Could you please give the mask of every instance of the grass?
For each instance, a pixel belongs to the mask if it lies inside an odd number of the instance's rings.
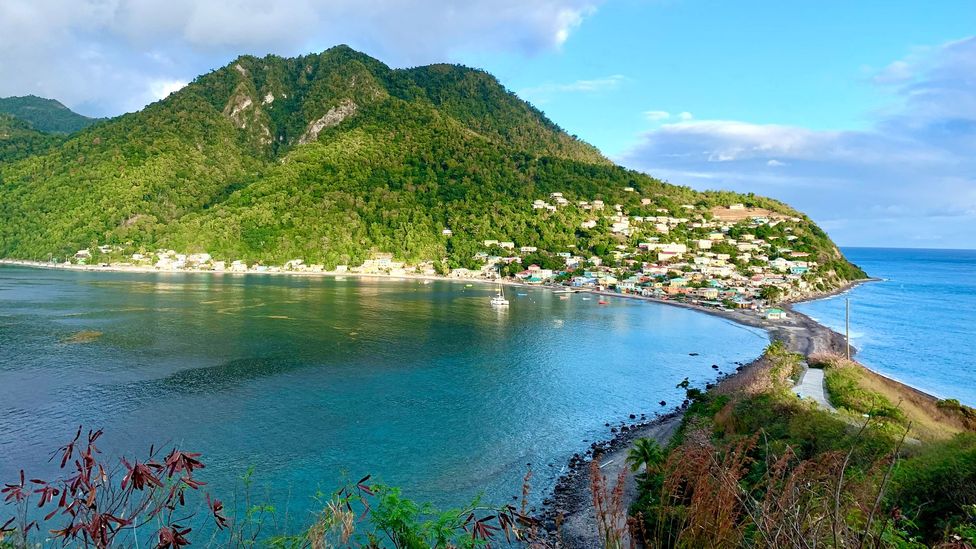
[[[831,403],[851,415],[860,417],[866,414],[878,419],[895,430],[910,428],[909,437],[926,441],[946,440],[959,433],[976,430],[976,411],[951,400],[941,401],[932,396],[880,375],[855,362],[836,356],[819,356],[811,361],[824,368],[826,389]]]
[[[690,407],[657,475],[638,476],[640,494],[631,512],[640,519],[640,534],[647,547],[747,546],[758,547],[896,547],[910,549],[932,546],[971,548],[976,539],[976,433],[965,433],[965,422],[976,419],[976,412],[956,402],[938,400],[836,357],[815,357],[810,366],[823,367],[832,401],[843,409],[841,414],[831,413],[792,394],[793,382],[802,365],[802,358],[774,342],[761,359],[706,393],[689,389]]]

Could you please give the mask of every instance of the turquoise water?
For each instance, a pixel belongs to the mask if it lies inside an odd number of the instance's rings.
[[[577,294],[565,300],[545,290],[507,290],[512,306],[505,312],[488,307],[492,287],[457,284],[258,276],[90,273],[0,267],[0,481],[13,479],[21,466],[36,474],[51,470],[46,458],[82,424],[106,429],[103,448],[110,452],[144,451],[150,443],[169,443],[204,452],[209,489],[229,502],[241,474],[253,465],[259,495],[289,513],[293,523],[306,522],[315,490],[333,490],[346,474],[354,480],[367,473],[403,488],[408,497],[455,505],[484,491],[491,501],[506,502],[518,491],[527,463],[533,463],[536,502],[544,496],[571,455],[610,435],[605,423],[623,420],[631,414],[661,410],[660,399],[676,405],[682,394],[674,386],[686,376],[700,385],[714,378],[713,363],[730,372],[735,361],[753,360],[767,343],[766,333],[683,309],[617,298],[604,307]],[[67,339],[85,329],[103,333],[92,342],[71,344]]]
[[[845,298],[851,298],[851,342],[858,350],[858,359],[879,372],[943,398],[954,398],[976,407],[976,250],[934,250],[847,248],[843,252],[872,276],[885,280],[859,286],[839,297],[798,305],[797,309],[843,333]]]

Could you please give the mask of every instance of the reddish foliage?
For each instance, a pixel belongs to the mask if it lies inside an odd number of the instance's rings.
[[[20,480],[19,484],[6,484],[4,488],[0,492],[1,493],[6,495],[4,499],[5,502],[9,502],[13,501],[18,503],[28,498],[29,492],[26,488],[25,481],[25,473],[22,469],[20,472]]]
[[[174,525],[160,529],[158,536],[159,538],[158,549],[178,549],[191,544],[185,536],[192,530],[189,527],[184,529],[175,524]]]
[[[25,539],[32,529],[41,530],[41,525],[28,519],[31,498],[36,497],[36,508],[49,510],[42,522],[48,522],[58,515],[65,517],[67,522],[49,531],[66,545],[81,545],[102,548],[113,545],[120,533],[156,522],[169,525],[158,528],[159,547],[177,549],[190,544],[187,537],[191,530],[174,523],[174,513],[186,505],[187,490],[197,490],[206,484],[193,476],[194,472],[205,467],[198,454],[174,449],[159,463],[155,447],[151,447],[146,459],[120,459],[118,464],[112,465],[100,460],[101,452],[95,444],[104,433],[100,430],[88,431],[87,436],[82,438],[83,429],[79,427],[74,437],[52,455],[66,474],[54,480],[32,479],[28,482],[25,473],[21,470],[19,482],[4,485],[0,491],[6,504],[16,506],[19,514],[3,523],[0,534],[20,533]],[[228,526],[222,502],[206,493],[206,502],[215,523],[220,530]],[[117,483],[115,471],[125,472]]]

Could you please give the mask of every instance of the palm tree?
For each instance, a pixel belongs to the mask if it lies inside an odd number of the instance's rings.
[[[628,452],[627,461],[630,464],[631,470],[635,472],[639,470],[641,465],[644,465],[646,471],[651,472],[655,471],[665,459],[665,453],[656,440],[649,438],[640,438],[635,440],[633,446]]]

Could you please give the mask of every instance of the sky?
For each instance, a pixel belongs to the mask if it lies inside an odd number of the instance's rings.
[[[842,246],[976,248],[976,3],[970,0],[777,2],[701,0],[476,0],[435,2],[420,0],[6,0],[0,3],[0,96],[32,94],[55,98],[85,115],[110,116],[137,110],[242,54],[296,56],[344,43],[397,67],[450,61],[487,70],[569,132],[593,144],[618,163],[668,181],[701,189],[726,189],[772,196],[808,213]]]

